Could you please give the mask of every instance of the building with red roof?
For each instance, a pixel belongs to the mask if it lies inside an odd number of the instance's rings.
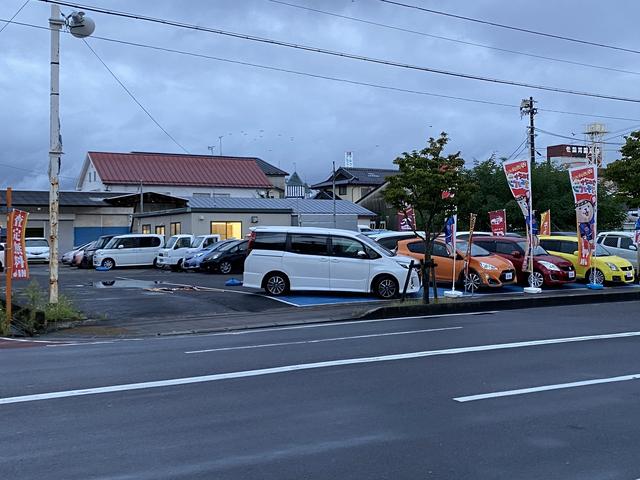
[[[88,192],[100,192],[104,191],[130,193],[151,191],[179,197],[191,197],[198,196],[207,197],[278,198],[284,197],[286,172],[256,157],[241,157],[143,152],[120,153],[91,151],[87,154],[76,185],[77,190]]]

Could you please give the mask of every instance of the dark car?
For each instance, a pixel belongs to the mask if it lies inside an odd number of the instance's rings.
[[[76,266],[80,268],[93,268],[93,258],[95,251],[104,248],[109,241],[117,235],[103,235],[96,240],[88,247],[84,250],[84,254],[79,262]]]
[[[525,238],[507,237],[479,237],[472,242],[494,253],[511,261],[516,269],[519,282],[528,284],[535,287],[548,286],[556,286],[576,280],[576,273],[572,263],[560,257],[551,255],[543,248],[539,246],[534,249],[533,275],[529,271],[523,272],[523,265],[527,244]]]
[[[220,241],[213,244],[209,247],[207,249],[190,254],[187,255],[183,261],[182,268],[186,270],[196,270],[201,269],[201,263],[214,252],[219,250],[230,243],[237,242],[237,240],[223,240],[225,241]]]
[[[209,272],[216,272],[224,274],[228,274],[234,271],[241,273],[244,271],[244,262],[248,254],[248,240],[239,240],[223,246],[207,255],[202,261],[200,265],[201,270]]]

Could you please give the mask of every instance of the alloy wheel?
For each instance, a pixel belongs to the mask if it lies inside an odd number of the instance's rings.
[[[378,285],[378,293],[381,298],[387,299],[392,298],[396,295],[397,291],[397,286],[394,280],[389,278],[385,278],[380,281]]]
[[[537,271],[533,271],[535,272],[529,274],[528,282],[531,287],[539,288],[543,286],[544,282],[544,277],[542,273]]]
[[[286,290],[286,282],[284,278],[278,275],[272,275],[268,280],[266,284],[266,289],[268,293],[275,296],[280,295]]]
[[[474,291],[479,289],[482,285],[482,281],[478,273],[474,272],[470,272],[465,278],[464,283],[465,290]]]

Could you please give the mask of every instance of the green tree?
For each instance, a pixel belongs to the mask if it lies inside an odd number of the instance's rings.
[[[617,196],[625,202],[630,207],[640,207],[640,131],[635,131],[625,137],[625,144],[621,148],[622,158],[608,165],[604,173],[605,178],[613,182],[617,188]]]
[[[404,153],[393,161],[399,167],[399,174],[390,178],[384,194],[387,201],[400,211],[406,211],[407,207],[412,207],[416,218],[415,233],[422,230],[426,233],[421,236],[424,242],[425,250],[422,274],[424,286],[424,302],[429,302],[428,280],[432,264],[431,257],[434,240],[442,233],[446,219],[453,214],[467,185],[467,177],[464,172],[464,161],[458,152],[444,156],[443,151],[449,140],[446,132],[441,132],[439,139],[429,138],[427,145],[422,149]],[[443,197],[442,193],[448,191],[450,195]]]

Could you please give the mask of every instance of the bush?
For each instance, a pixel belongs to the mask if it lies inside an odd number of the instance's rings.
[[[33,281],[23,290],[22,295],[26,301],[24,306],[27,310],[26,314],[21,315],[22,325],[26,332],[34,332],[44,327],[49,324],[53,324],[64,321],[75,321],[83,318],[81,312],[76,309],[70,299],[62,295],[59,296],[59,300],[57,304],[51,304],[46,301],[46,295],[37,282]],[[38,318],[37,312],[43,312],[45,318]]]
[[[49,323],[54,323],[62,321],[75,321],[83,318],[82,314],[73,305],[70,299],[60,294],[58,304],[53,304],[49,303],[45,305],[44,310],[46,321]]]

